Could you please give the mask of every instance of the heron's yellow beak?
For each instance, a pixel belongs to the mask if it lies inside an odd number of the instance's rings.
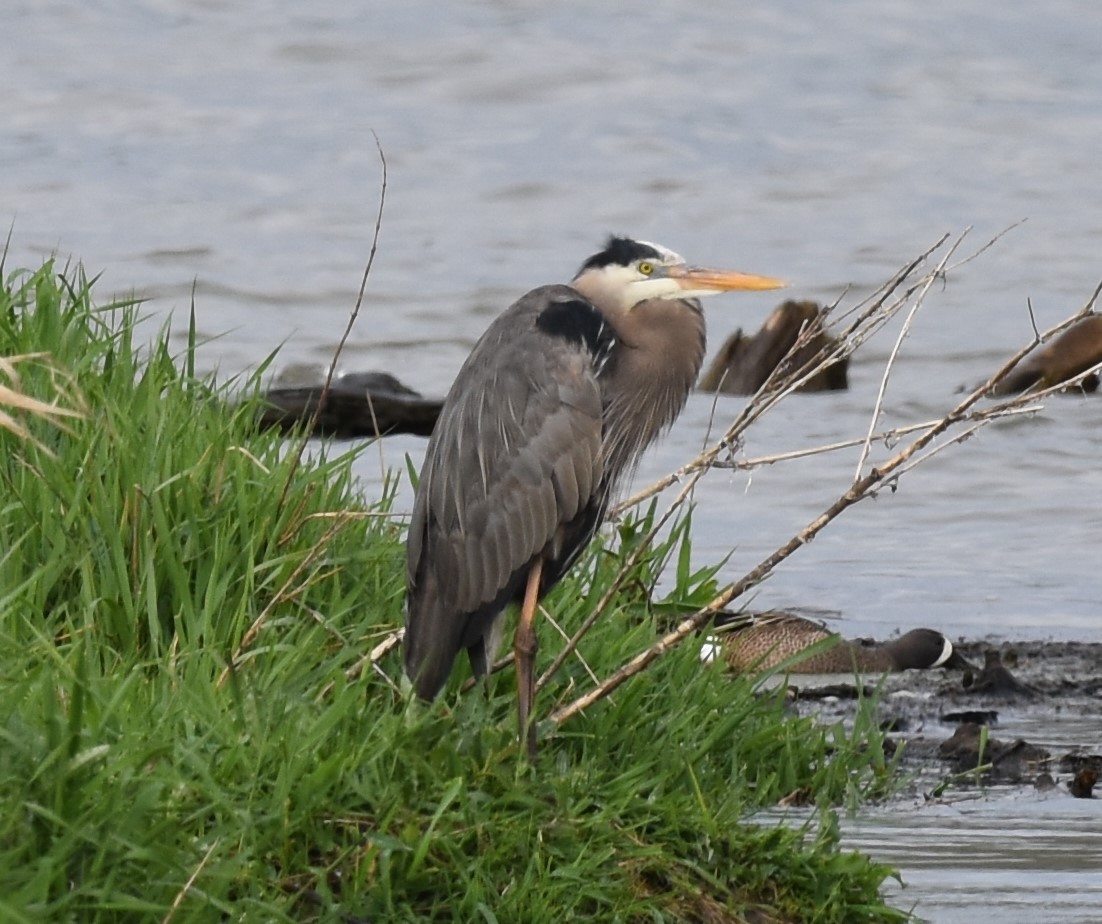
[[[785,287],[787,283],[771,277],[699,267],[675,267],[668,268],[667,273],[669,277],[675,279],[682,289],[690,291],[712,291],[716,292],[739,290],[750,291],[771,290]]]

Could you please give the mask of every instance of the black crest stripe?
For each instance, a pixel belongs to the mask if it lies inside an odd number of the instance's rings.
[[[652,246],[626,237],[611,236],[606,243],[604,249],[591,257],[584,263],[579,271],[579,275],[586,270],[613,265],[629,265],[635,261],[642,259],[661,260],[663,255]]]

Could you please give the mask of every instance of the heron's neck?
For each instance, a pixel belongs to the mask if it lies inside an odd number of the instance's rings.
[[[606,471],[614,484],[629,475],[641,451],[672,424],[683,408],[698,376],[705,353],[705,323],[698,301],[648,300],[626,310],[602,309],[618,341],[613,361],[609,363],[602,378],[606,440]]]
[[[629,309],[609,312],[605,315],[623,346],[622,357],[632,375],[630,381],[644,388],[651,384],[659,390],[673,389],[680,397],[680,403],[671,413],[675,417],[695,383],[703,361],[706,347],[704,318],[698,301],[654,299],[639,303]]]

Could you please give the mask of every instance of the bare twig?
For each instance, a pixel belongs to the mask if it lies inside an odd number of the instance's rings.
[[[889,280],[860,302],[840,315],[839,320],[849,320],[849,324],[835,334],[837,341],[836,348],[779,381],[779,366],[737,416],[721,439],[684,465],[624,500],[611,511],[610,517],[614,518],[654,496],[698,470],[716,467],[742,468],[732,459],[726,462],[720,460],[740,445],[742,433],[756,420],[812,377],[825,365],[850,355],[888,322],[918,293],[923,293],[937,280],[975,259],[1022,222],[1018,222],[1002,230],[977,249],[951,265],[946,263],[948,256],[958,250],[969,230],[964,231],[951,243],[949,253],[933,268],[917,278],[912,278],[950,238],[949,234],[942,235],[935,243],[905,265]],[[797,349],[804,344],[801,338],[793,349]]]
[[[793,392],[824,365],[849,355],[870,337],[905,305],[913,294],[937,276],[938,270],[931,271],[916,280],[911,278],[950,237],[946,234],[924,252],[904,266],[886,283],[843,315],[842,319],[851,318],[849,325],[837,333],[837,347],[813,363],[781,379],[776,369],[734,419],[721,439],[685,465],[630,497],[611,511],[611,517],[619,516],[626,510],[647,500],[696,471],[713,467],[719,459],[735,450],[741,442],[741,435],[752,423]]]
[[[220,838],[216,838],[182,887],[176,895],[170,908],[162,920],[162,924],[169,924],[194,884],[202,870],[209,861],[220,842]]]
[[[384,151],[376,133],[372,130],[381,164],[382,176],[375,224],[368,256],[355,303],[329,365],[326,378],[314,412],[304,429],[298,444],[290,454],[292,461],[280,498],[279,509],[283,507],[307,443],[326,404],[342,351],[358,318],[377,251],[385,202],[387,186],[387,164]]]
[[[650,546],[655,536],[691,496],[699,479],[713,467],[728,467],[734,464],[721,462],[721,455],[729,454],[741,440],[741,435],[750,424],[790,394],[827,364],[852,351],[899,309],[915,291],[926,291],[931,281],[945,272],[945,257],[940,261],[937,268],[910,286],[893,303],[888,300],[906,281],[912,272],[945,242],[947,234],[914,261],[908,264],[866,302],[870,307],[858,312],[850,326],[839,338],[837,347],[787,374],[782,373],[779,366],[774,369],[717,443],[697,456],[693,461],[617,508],[615,515],[633,504],[654,494],[677,481],[683,483],[678,495],[624,563],[596,606],[537,682],[537,689],[541,688],[562,665],[584,636],[604,613],[627,576]],[[815,332],[809,327],[801,332],[792,350],[801,349]],[[962,239],[962,235],[948,253],[953,253]]]
[[[317,406],[298,443],[290,453],[291,461],[278,505],[281,510],[285,506],[308,440],[325,405],[342,351],[359,316],[378,246],[387,188],[387,165],[384,151],[378,137],[373,131],[381,166],[382,175],[378,205],[371,244],[355,303],[331,361]],[[347,521],[360,517],[356,512],[332,512],[333,523],[297,565],[280,588],[249,627],[227,665],[220,674],[217,683],[222,686],[234,670],[243,654],[253,644],[276,605],[289,599],[297,592],[299,579],[322,555],[329,542],[344,526]],[[316,515],[300,517],[296,514],[291,518],[294,530]]]
[[[282,585],[249,627],[227,665],[220,674],[216,686],[221,687],[236,668],[242,656],[253,644],[274,608],[292,598],[303,588],[298,579],[321,558],[333,536],[342,530],[348,518],[338,516],[292,571]]]
[[[353,682],[362,675],[364,667],[371,666],[397,691],[397,684],[384,672],[378,668],[378,662],[401,642],[404,636],[404,629],[400,628],[386,634],[381,642],[375,645],[371,650],[345,671],[346,681]],[[334,685],[332,681],[320,691],[317,697],[318,702],[325,699],[332,691]]]
[[[662,655],[705,626],[717,612],[757,583],[846,510],[886,485],[893,484],[904,473],[949,445],[967,438],[988,422],[1016,414],[1036,411],[1039,397],[1064,387],[1067,383],[1039,392],[1019,395],[979,411],[972,410],[1021,360],[1036,345],[1031,343],[1012,357],[984,383],[970,393],[938,421],[918,427],[924,431],[908,445],[886,461],[862,474],[823,512],[741,578],[727,586],[708,604],[682,621],[676,628],[614,672],[599,685],[550,714],[552,722],[560,724],[603,698]],[[1101,282],[1082,310],[1039,336],[1041,341],[1048,340],[1092,311],[1102,289]],[[909,289],[923,297],[931,281],[944,271],[945,263],[942,259],[938,269],[924,277],[923,285]],[[934,446],[936,439],[962,423],[968,423],[963,432],[954,434],[943,444]],[[688,468],[695,473],[702,462],[699,456]],[[871,442],[871,434],[863,443]],[[896,286],[903,281],[897,277]]]
[[[873,436],[881,415],[888,382],[903,343],[910,331],[914,319],[924,302],[925,297],[936,278],[942,278],[949,260],[968,232],[970,228],[962,233],[943,256],[934,272],[930,274],[912,304],[909,310],[884,367],[869,424],[868,433],[860,454],[854,478],[855,481],[859,479],[871,448]]]
[[[626,559],[590,614],[585,619],[553,661],[537,681],[536,690],[540,690],[557,671],[610,605],[625,580],[644,555],[649,551],[658,533],[687,499],[706,470],[702,468],[691,473],[686,483],[676,497]]]
[[[540,612],[543,618],[558,632],[561,637],[569,642],[570,638],[566,632],[561,626],[545,608],[541,605]],[[599,683],[599,679],[583,656],[579,652],[577,656],[584,670],[594,683]]]
[[[990,249],[1004,237],[1012,231],[1024,224],[1028,219],[1023,218],[1009,225],[997,233],[982,246],[965,257],[956,263],[951,265],[947,268],[947,272],[951,272],[976,259]]]

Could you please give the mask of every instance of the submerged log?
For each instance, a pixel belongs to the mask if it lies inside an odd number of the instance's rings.
[[[1000,652],[994,648],[985,652],[984,668],[975,676],[970,670],[963,679],[963,686],[966,691],[973,694],[986,694],[1012,698],[1018,696],[1029,698],[1034,697],[1038,692],[1031,687],[1019,681],[1004,664]]]
[[[370,437],[400,433],[429,436],[441,411],[442,400],[423,397],[386,372],[347,373],[334,379],[319,413],[323,384],[271,388],[265,397],[267,403],[259,415],[259,426],[287,431],[314,420],[312,435],[343,438]]]
[[[1021,392],[1031,388],[1044,389],[1073,379],[1102,362],[1102,315],[1089,315],[1070,327],[1049,343],[1040,346],[1029,354],[1001,381],[992,390],[992,395],[1001,396]],[[1085,392],[1095,392],[1099,386],[1099,375],[1097,371],[1087,376],[1076,388]]]
[[[824,331],[821,307],[816,302],[788,300],[779,305],[769,316],[757,334],[749,337],[739,330],[730,336],[698,383],[698,390],[734,394],[754,394],[773,371],[779,367],[781,377],[805,367],[833,348],[835,341]],[[800,391],[811,392],[847,389],[848,385],[848,357],[843,357],[825,366],[800,387]],[[792,350],[805,332],[802,345]]]
[[[1001,741],[985,734],[983,725],[964,723],[957,728],[953,735],[938,745],[938,755],[944,761],[950,764],[956,773],[965,773],[980,769],[997,778],[1018,780],[1047,766],[1051,758],[1050,751],[1019,738],[1011,742]]]

